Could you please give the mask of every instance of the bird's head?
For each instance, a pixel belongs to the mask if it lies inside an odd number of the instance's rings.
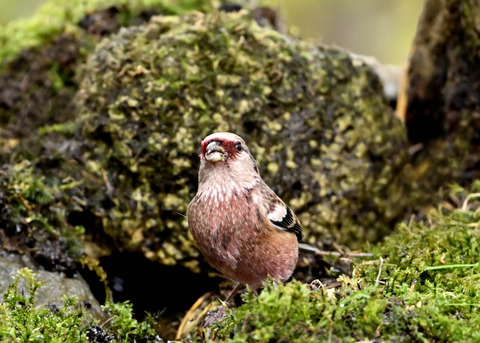
[[[218,132],[208,136],[202,141],[200,159],[201,157],[201,171],[212,170],[228,170],[228,173],[235,177],[242,178],[248,175],[254,174],[258,174],[258,169],[255,161],[243,139],[239,136],[235,134],[227,132]]]

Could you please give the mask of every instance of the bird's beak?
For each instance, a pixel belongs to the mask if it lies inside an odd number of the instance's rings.
[[[225,157],[224,151],[225,153],[225,151],[220,142],[215,141],[211,141],[207,146],[206,150],[205,157],[207,161],[213,163],[213,162],[224,161]]]

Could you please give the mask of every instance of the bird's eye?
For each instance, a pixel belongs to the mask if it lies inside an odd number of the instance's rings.
[[[241,152],[243,149],[241,142],[236,142],[235,147],[238,152]]]

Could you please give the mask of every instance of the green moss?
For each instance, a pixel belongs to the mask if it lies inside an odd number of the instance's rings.
[[[113,342],[164,342],[160,337],[156,335],[154,328],[156,324],[152,315],[147,312],[145,320],[139,321],[133,318],[133,307],[128,301],[123,303],[107,303],[103,308],[108,314],[111,319],[105,327],[107,333],[115,338]]]
[[[0,230],[4,240],[3,245],[10,251],[15,251],[21,253],[29,253],[41,257],[45,268],[68,272],[73,268],[73,259],[79,256],[83,249],[83,244],[80,240],[84,230],[81,226],[76,227],[69,224],[67,220],[67,209],[74,204],[69,204],[63,191],[74,186],[69,181],[51,178],[47,181],[45,177],[37,174],[31,164],[27,160],[23,162],[2,167],[0,171]]]
[[[117,8],[121,13],[119,22],[121,26],[130,25],[134,19],[144,11],[155,11],[166,14],[178,14],[190,9],[208,9],[211,1],[197,0],[188,0],[179,2],[166,0],[76,0],[72,1],[66,0],[52,0],[43,5],[40,9],[32,18],[19,20],[9,23],[4,27],[0,27],[0,66],[5,66],[5,62],[17,56],[21,50],[37,47],[50,44],[56,36],[62,33],[80,33],[78,25],[86,14],[111,7]]]
[[[42,285],[36,278],[34,274],[30,269],[21,269],[3,297],[3,303],[0,304],[0,340],[3,342],[81,342],[86,340],[84,321],[88,318],[82,308],[74,298],[64,297],[64,307],[59,308],[48,307],[36,308],[35,293]],[[27,292],[25,293],[19,289],[19,283],[22,278],[27,284]]]
[[[32,270],[25,268],[20,270],[3,297],[3,301],[0,305],[0,341],[5,342],[84,342],[90,341],[99,342],[163,342],[155,333],[154,328],[155,323],[152,316],[147,313],[146,320],[140,321],[133,318],[132,306],[128,302],[122,303],[107,303],[103,308],[108,319],[100,325],[86,312],[76,298],[64,296],[63,306],[49,306],[39,307],[36,301],[36,292],[42,285]]]
[[[316,296],[304,284],[294,281],[286,285],[280,284],[276,286],[270,281],[258,296],[252,292],[246,294],[244,298],[245,304],[241,306],[222,322],[216,326],[219,341],[229,337],[231,332],[234,336],[225,340],[235,342],[270,342],[274,341],[297,342],[314,342],[317,334],[313,333],[310,337],[305,334],[323,320],[322,311],[323,306],[321,296]]]
[[[354,342],[362,340],[374,340],[404,342],[471,342],[480,340],[480,315],[478,311],[480,304],[480,237],[478,201],[479,194],[475,194],[463,208],[433,211],[426,220],[399,225],[398,232],[388,237],[384,243],[371,247],[378,259],[367,261],[357,261],[351,278],[343,276],[339,278],[340,286],[334,289],[324,289],[316,284],[309,287],[296,281],[276,286],[270,282],[260,294],[248,293],[244,298],[245,304],[231,311],[229,316],[212,328],[216,331],[215,341],[233,342],[273,342]]]

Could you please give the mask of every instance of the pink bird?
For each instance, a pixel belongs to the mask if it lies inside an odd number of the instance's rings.
[[[227,298],[227,303],[244,284],[256,290],[268,276],[283,282],[290,278],[296,266],[298,258],[298,241],[301,237],[302,226],[293,212],[265,183],[261,177],[255,160],[242,138],[235,134],[226,132],[219,132],[207,136],[201,144],[198,194],[190,202],[187,213],[189,228],[199,250],[210,264],[228,278],[238,283]]]

